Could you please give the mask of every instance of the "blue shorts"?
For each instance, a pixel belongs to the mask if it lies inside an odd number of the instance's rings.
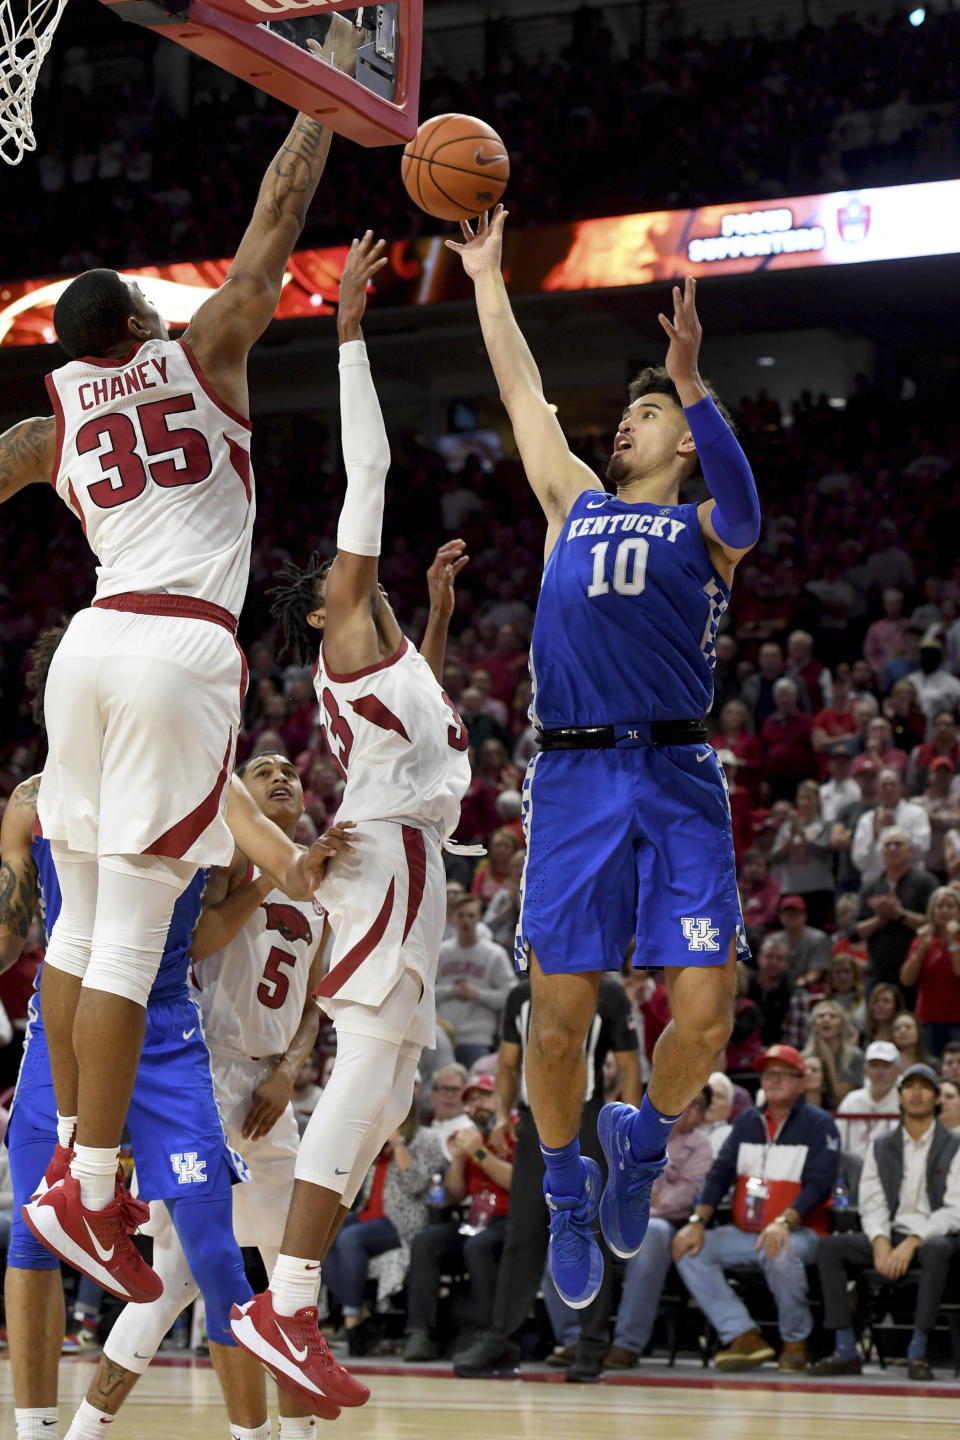
[[[39,1186],[54,1151],[57,1141],[56,1104],[50,1070],[45,1034],[42,1028],[32,1025],[24,1050],[6,1137],[14,1199],[7,1263],[9,1267],[30,1270],[58,1270],[60,1262],[33,1234],[23,1221],[21,1210]]]
[[[197,1005],[184,993],[182,998],[152,1001],[147,1009],[145,1037],[127,1120],[137,1173],[138,1193],[146,1201],[176,1199],[199,1191],[230,1194],[233,1182],[249,1178],[245,1162],[227,1143],[215,1098],[208,1052]],[[14,1199],[8,1265],[29,1270],[58,1268],[59,1262],[22,1222],[21,1209],[38,1187],[57,1143],[56,1105],[43,1026],[34,1026],[25,1048],[7,1134]]]
[[[145,1037],[127,1120],[136,1169],[138,1193],[145,1201],[165,1200],[249,1178],[244,1160],[228,1146],[215,1096],[209,1052],[204,1041],[199,1008],[184,991],[171,1000],[153,999],[147,1008]]]
[[[637,938],[633,963],[639,967],[724,965],[732,936],[736,936],[738,955],[748,955],[738,893],[729,806],[723,773],[711,745],[639,745],[598,750],[542,751],[530,761],[523,787],[523,821],[527,844],[515,949],[517,968],[527,970],[531,948],[545,973],[592,972],[620,968],[633,935]]]

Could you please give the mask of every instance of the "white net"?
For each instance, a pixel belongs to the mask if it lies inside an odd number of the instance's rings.
[[[35,151],[36,143],[32,126],[32,102],[40,69],[68,0],[0,0],[0,156],[10,165],[18,165],[26,151]],[[22,18],[13,13],[15,5]]]

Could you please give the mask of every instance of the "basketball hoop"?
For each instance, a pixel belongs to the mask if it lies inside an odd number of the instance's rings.
[[[17,165],[27,151],[33,151],[37,148],[32,126],[32,104],[39,71],[68,0],[27,0],[24,18],[18,22],[13,12],[16,0],[0,0],[0,133],[0,155],[9,165]]]

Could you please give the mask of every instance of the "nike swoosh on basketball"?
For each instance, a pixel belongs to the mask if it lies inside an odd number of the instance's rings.
[[[187,1041],[195,1033],[197,1027],[193,1027],[192,1029],[182,1032],[182,1038]]]
[[[115,1246],[111,1246],[109,1250],[105,1250],[100,1244],[97,1238],[84,1217],[84,1224],[97,1254],[101,1261],[105,1263],[113,1259]]]
[[[302,1363],[306,1359],[308,1352],[308,1347],[304,1346],[301,1350],[294,1346],[283,1330],[278,1326],[279,1332],[290,1354],[298,1363]]]
[[[502,154],[497,154],[490,156],[484,155],[479,147],[475,150],[474,157],[474,163],[482,168],[496,163],[507,158]]]

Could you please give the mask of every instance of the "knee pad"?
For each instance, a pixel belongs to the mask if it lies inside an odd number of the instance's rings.
[[[371,1160],[396,1124],[377,1139],[394,1089],[399,1047],[391,1041],[347,1029],[338,1035],[337,1059],[325,1092],[312,1116],[300,1144],[295,1172],[298,1179],[323,1186],[342,1196],[355,1181],[357,1191]],[[355,1180],[359,1157],[365,1157],[362,1174]],[[415,1067],[410,1068],[410,1093]]]
[[[232,1194],[221,1194],[167,1202],[193,1277],[204,1299],[208,1337],[211,1342],[223,1345],[235,1345],[230,1326],[230,1311],[233,1304],[242,1304],[252,1297],[253,1291],[246,1277],[242,1257],[232,1230]]]
[[[73,851],[54,843],[50,848],[61,892],[61,910],[46,951],[45,962],[49,967],[82,979],[89,964],[98,890],[98,864],[95,856]]]
[[[194,874],[197,866],[163,857],[145,856],[106,856],[100,861],[98,894],[90,957],[83,982],[85,986],[121,996],[144,1007],[162,958],[176,901]]]

